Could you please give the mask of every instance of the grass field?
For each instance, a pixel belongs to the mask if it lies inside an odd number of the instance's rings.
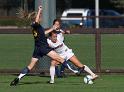
[[[10,81],[14,78],[16,77],[14,76],[0,76],[0,92],[65,92],[63,91],[68,92],[123,92],[124,90],[124,86],[123,88],[124,82],[124,75],[102,75],[101,77],[94,82],[95,83],[91,85],[85,84],[83,83],[83,79],[82,77],[78,77],[70,76],[66,78],[56,78],[56,83],[54,84],[48,84],[45,82],[49,80],[49,78],[47,77],[29,76],[24,77],[21,81],[18,86],[13,87],[9,86]]]
[[[33,48],[34,43],[33,42],[32,34],[0,34],[0,47],[1,51],[0,52],[0,57],[1,55],[0,61],[3,61],[1,62],[0,63],[0,68],[8,68],[6,69],[15,68],[19,68],[19,69],[23,67],[27,64],[28,64],[29,61],[31,56],[32,56]],[[74,35],[68,35],[70,36],[66,36],[65,41],[69,46],[70,47],[71,47],[77,56],[81,61],[82,62],[86,63],[90,65],[92,66],[90,67],[94,67],[95,65],[95,60],[94,39],[91,38],[93,38],[91,34],[91,36],[87,35],[81,36],[83,35],[72,36]],[[81,42],[81,43],[79,42],[80,40]]]
[[[1,55],[0,62],[0,69],[5,68],[9,69],[14,68],[14,69],[17,68],[19,69],[23,67],[28,64],[32,55],[33,49],[33,39],[32,34],[0,34],[0,57]],[[116,34],[112,35],[110,34],[106,34],[101,36],[102,40],[101,44],[102,46],[101,51],[102,49],[102,57],[101,55],[102,61],[102,68],[123,68],[124,66],[124,35],[122,34]],[[79,59],[82,63],[86,64],[92,68],[95,67],[95,36],[91,34],[83,34],[79,35],[66,35],[65,38],[65,43],[71,48],[72,48],[75,54]]]
[[[102,67],[105,68],[124,68],[124,61],[123,63],[124,59],[124,34],[104,34],[106,35],[102,35],[102,44],[101,42],[102,46],[102,56],[101,54],[102,58]]]
[[[56,82],[53,86],[45,82],[49,80],[49,77],[29,76],[24,77],[24,79],[20,82],[18,86],[14,87],[10,87],[9,85],[11,81],[15,78],[15,76],[9,75],[0,75],[0,92],[64,92],[62,91],[71,92],[123,92],[124,90],[124,86],[123,88],[124,82],[124,75],[101,75],[99,79],[95,81],[96,82],[92,85],[87,85],[83,83],[83,77],[68,76],[67,78],[58,79],[57,77]],[[29,62],[32,55],[33,49],[33,39],[31,34],[0,34],[0,69],[21,69],[26,66]],[[121,35],[110,35],[104,34],[106,35],[102,35],[102,64],[102,68],[118,68],[116,69],[124,68],[124,38],[123,34]],[[86,64],[91,68],[95,67],[95,35],[84,34],[82,35],[66,35],[65,37],[65,41],[68,46],[72,48],[77,57],[81,60],[81,62]]]

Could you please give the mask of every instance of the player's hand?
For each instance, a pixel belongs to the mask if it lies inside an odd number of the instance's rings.
[[[57,30],[59,28],[55,25],[53,25],[52,28],[53,30]]]
[[[70,34],[72,32],[69,30],[65,30],[66,35],[67,34]]]
[[[41,12],[42,10],[42,6],[39,6],[38,8]]]

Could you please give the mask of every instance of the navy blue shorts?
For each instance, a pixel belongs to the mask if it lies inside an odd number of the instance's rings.
[[[52,48],[48,47],[39,47],[35,46],[34,51],[32,57],[34,58],[38,58],[38,59],[44,56],[45,55],[46,55],[52,50],[54,50]]]

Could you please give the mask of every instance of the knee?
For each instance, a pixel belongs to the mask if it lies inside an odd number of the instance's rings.
[[[55,60],[58,62],[63,63],[64,61],[64,59],[60,57],[54,57],[54,61]]]
[[[29,65],[28,66],[29,70],[34,69],[32,68],[36,65],[37,61],[31,61]]]
[[[55,66],[56,65],[56,61],[52,61],[51,64],[51,66]]]
[[[30,66],[27,66],[29,70],[32,70],[33,67],[29,65]]]

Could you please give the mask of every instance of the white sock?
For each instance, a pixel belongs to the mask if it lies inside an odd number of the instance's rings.
[[[54,81],[55,71],[55,66],[50,66],[50,76],[52,81]]]
[[[22,74],[22,73],[18,76],[19,80],[27,74]]]
[[[84,65],[84,70],[92,76],[94,76],[95,75],[88,66]]]

